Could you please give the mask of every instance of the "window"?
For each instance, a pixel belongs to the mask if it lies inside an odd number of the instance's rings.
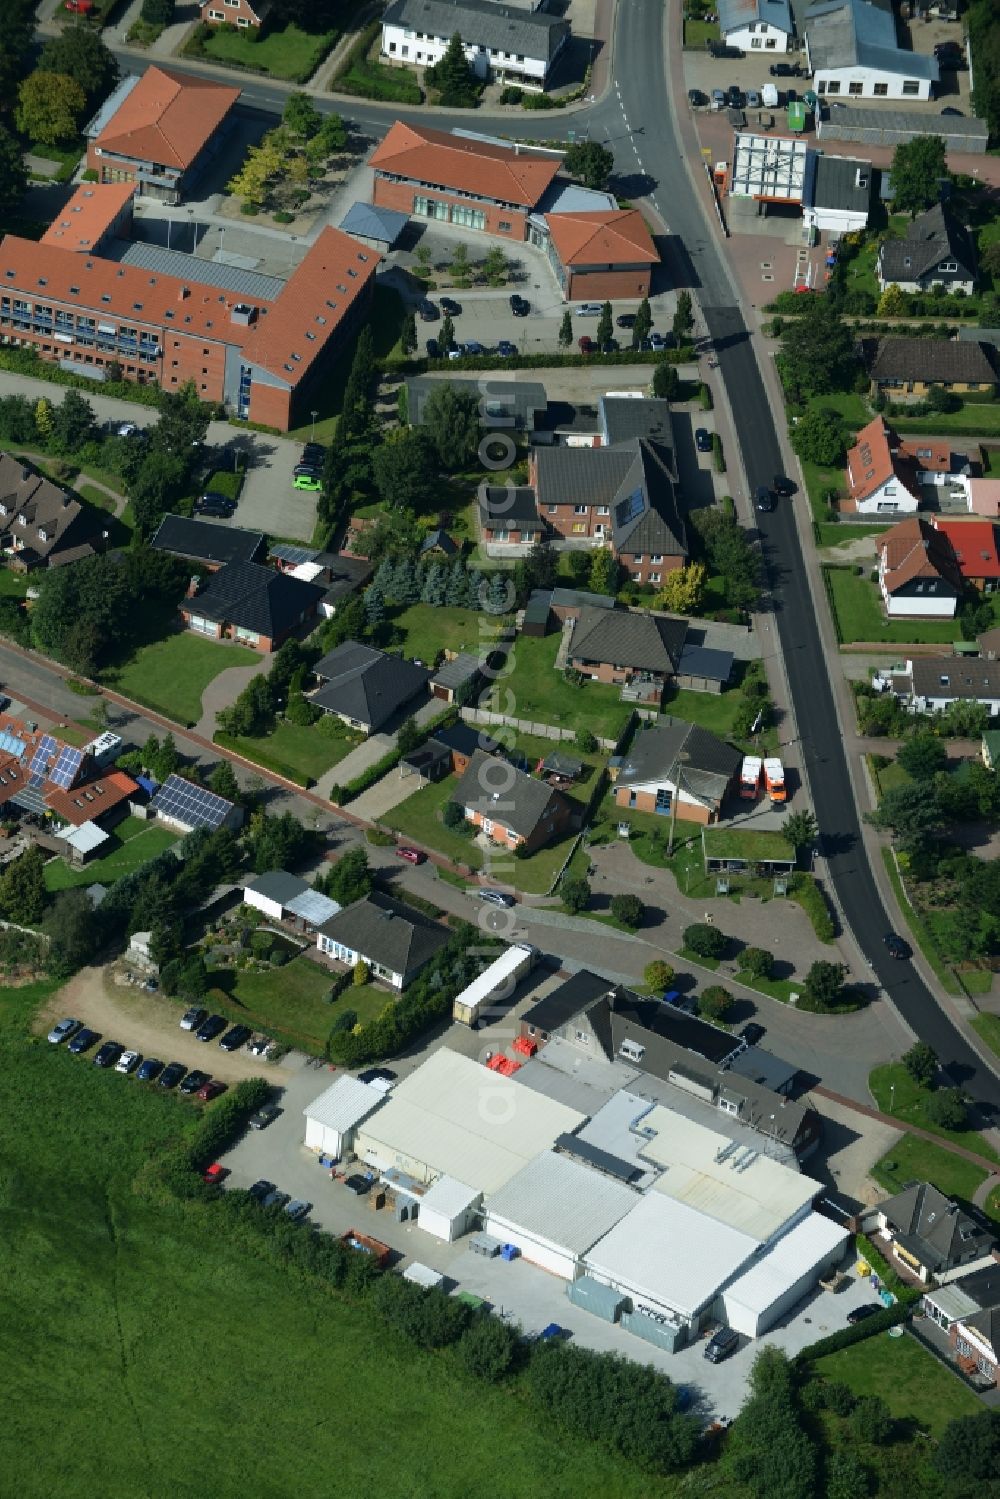
[[[659,583],[661,580],[661,576],[660,572],[651,572],[649,575],[649,581],[652,583]]]
[[[460,206],[454,206],[451,211],[451,218],[453,223],[478,230],[483,230],[486,226],[486,216],[483,210]]]
[[[650,558],[651,564],[655,565],[662,564],[663,558],[662,554],[652,554]]]
[[[586,523],[573,523],[572,528],[572,534],[586,534]]]
[[[841,85],[839,80],[830,80],[825,90],[828,94],[839,94],[841,91]],[[820,86],[820,91],[824,92],[822,84]]]
[[[904,80],[902,87],[902,93],[904,97],[911,97],[919,95],[920,85],[918,81],[914,80]]]
[[[498,223],[498,230],[501,232],[510,232],[512,228],[512,222],[508,220],[500,220]]]
[[[751,47],[755,49],[760,49],[762,46],[762,39],[754,37],[751,41]]]
[[[628,804],[630,808],[635,808],[637,805],[637,793],[633,790],[629,790],[629,799]]]
[[[958,264],[954,261],[940,263],[939,271],[944,274],[955,274],[958,270]]]
[[[598,506],[595,512],[599,515],[605,516],[609,514],[609,506]]]
[[[881,83],[875,83],[873,87],[873,93],[874,97],[886,97],[888,94],[888,84],[883,82]]]
[[[860,97],[863,92],[863,84],[859,81],[851,81],[849,84],[849,95],[856,97]]]
[[[574,506],[574,514],[588,514],[589,507],[585,504],[578,504]]]
[[[956,1340],[956,1349],[959,1354],[966,1356],[970,1356],[973,1352],[972,1345],[965,1339],[959,1336]]]
[[[238,28],[249,28],[249,19],[241,16],[237,17],[236,24]]]

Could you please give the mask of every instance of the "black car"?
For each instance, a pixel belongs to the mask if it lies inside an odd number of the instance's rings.
[[[770,66],[769,72],[772,77],[779,77],[786,78],[798,76],[798,70],[797,66],[789,63],[775,63]]]
[[[698,108],[706,106],[709,101],[707,95],[699,89],[690,89],[687,94],[689,105],[694,108]]]
[[[793,481],[786,476],[778,474],[774,476],[771,487],[778,496],[785,497],[790,497],[795,494],[797,487]]]
[[[207,1043],[217,1038],[227,1028],[228,1022],[222,1015],[214,1014],[208,1017],[199,1027],[195,1034],[197,1039],[203,1043]]]
[[[771,490],[767,485],[757,487],[755,498],[755,507],[758,512],[769,513],[775,509],[775,497]]]
[[[757,1022],[750,1022],[741,1029],[738,1036],[747,1043],[747,1047],[756,1045],[762,1040],[765,1034],[765,1028]]]
[[[68,1044],[67,1050],[75,1055],[80,1054],[87,1050],[100,1039],[100,1034],[85,1027],[78,1031]]]
[[[884,1309],[880,1304],[868,1302],[853,1309],[847,1316],[847,1324],[856,1325]]]
[[[718,59],[730,59],[735,60],[742,59],[744,55],[740,49],[719,41],[713,41],[708,43],[707,49],[712,57]]]
[[[616,353],[620,351],[620,346],[619,341],[612,337],[604,341],[600,346],[600,353],[605,354]]]
[[[155,1058],[146,1058],[142,1063],[136,1074],[138,1081],[143,1082],[152,1082],[161,1074],[164,1068],[163,1062]]]
[[[511,313],[516,317],[527,317],[530,312],[530,303],[518,294],[511,294],[509,301]]]
[[[441,357],[440,346],[436,338],[431,338],[426,341],[426,351],[429,358],[437,359]]]
[[[499,340],[497,347],[497,352],[500,356],[505,358],[514,357],[517,353],[517,348],[515,344],[508,340]]]
[[[166,1089],[170,1089],[178,1085],[184,1076],[187,1069],[184,1064],[173,1062],[165,1067],[158,1080],[158,1085]]]
[[[888,932],[883,939],[890,956],[895,959],[900,960],[908,959],[911,955],[911,950],[908,944],[894,932]]]
[[[961,110],[951,107],[947,107],[941,110],[941,115],[944,116],[963,117],[963,113]]]
[[[346,1178],[344,1185],[351,1191],[360,1197],[365,1195],[370,1191],[372,1184],[370,1179],[360,1174],[355,1174]]]
[[[712,437],[710,432],[702,427],[695,430],[695,441],[698,452],[705,453],[711,452],[713,448]]]
[[[398,1075],[390,1069],[382,1067],[373,1067],[358,1073],[358,1081],[368,1084],[378,1081],[392,1083],[396,1081]]]
[[[263,1130],[282,1114],[281,1108],[274,1104],[267,1104],[250,1117],[248,1122],[251,1129],[256,1130]]]
[[[210,1074],[199,1070],[191,1070],[179,1086],[179,1092],[186,1095],[190,1095],[196,1092],[210,1080]]]
[[[321,477],[321,466],[316,463],[304,461],[296,465],[293,470],[293,477],[297,477],[304,474],[308,476],[317,478]]]
[[[231,503],[209,502],[198,502],[195,508],[197,515],[208,518],[227,519],[233,516],[235,507]]]
[[[269,1195],[276,1190],[275,1184],[265,1179],[258,1179],[248,1190],[248,1194],[254,1201],[261,1202]]]
[[[219,1043],[220,1048],[227,1052],[232,1052],[237,1050],[245,1044],[252,1036],[252,1028],[240,1024],[233,1027],[220,1038]]]
[[[443,311],[453,318],[462,314],[462,305],[450,297],[444,296],[440,296],[440,305]]]
[[[423,298],[418,305],[418,312],[420,319],[426,322],[431,322],[439,320],[441,315],[439,309],[433,302],[426,298]]]
[[[104,1069],[113,1067],[125,1049],[117,1042],[109,1041],[102,1044],[93,1060],[93,1066]]]
[[[303,450],[302,454],[303,460],[313,460],[322,461],[326,455],[326,448],[321,444],[314,441],[309,441],[303,444]]]
[[[745,97],[738,85],[733,84],[728,87],[726,97],[728,106],[733,109],[742,109],[745,105]]]
[[[736,1351],[739,1345],[739,1334],[732,1328],[726,1327],[718,1330],[704,1347],[703,1356],[712,1363],[719,1363]]]
[[[636,320],[636,313],[622,313],[616,319],[616,325],[622,329],[630,329],[634,327]]]

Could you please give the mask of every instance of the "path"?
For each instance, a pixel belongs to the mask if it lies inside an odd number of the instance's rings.
[[[311,91],[324,92],[330,91],[334,75],[346,59],[347,54],[355,44],[367,24],[379,13],[380,7],[376,5],[369,5],[352,17],[350,28],[344,32],[331,51],[303,87]]]
[[[941,1148],[987,1171],[991,1176],[997,1173],[997,1163],[927,1130],[872,1107],[842,1096],[822,1085],[817,1085],[812,1091],[825,1098],[831,1099],[843,1107],[885,1125],[904,1131]]]
[[[263,657],[261,662],[253,666],[233,667],[224,669],[206,687],[202,696],[202,715],[194,727],[194,732],[211,742],[216,730],[218,713],[230,706],[249,683],[253,677],[267,670],[268,663]]]
[[[997,1168],[993,1166],[991,1175],[977,1188],[973,1195],[972,1201],[975,1206],[984,1207],[993,1191],[1000,1188],[1000,1172],[997,1172]]]

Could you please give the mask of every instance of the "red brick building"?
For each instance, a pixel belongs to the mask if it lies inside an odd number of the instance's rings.
[[[593,300],[638,299],[649,295],[653,265],[660,260],[649,230],[638,209],[572,213],[551,213],[546,216],[548,255],[566,300]]]
[[[200,0],[201,20],[204,24],[215,25],[228,23],[242,30],[256,29],[261,26],[271,7],[271,0],[240,0]]]
[[[485,834],[491,841],[513,851],[519,848],[529,855],[579,824],[579,807],[541,780],[517,769],[501,756],[476,749],[450,799],[462,808],[466,819]]]
[[[367,320],[379,257],[338,230],[325,228],[285,284],[262,277],[267,296],[220,289],[219,267],[192,257],[159,253],[184,274],[154,273],[137,263],[103,258],[97,247],[112,228],[119,234],[129,206],[119,185],[80,188],[40,243],[8,234],[0,244],[0,344],[33,348],[39,356],[103,381],[109,366],[116,366],[125,378],[174,390],[192,380],[201,400],[221,403],[239,417],[287,431],[308,407],[311,392],[329,363]]]
[[[134,183],[140,193],[170,203],[178,203],[211,157],[214,144],[240,94],[239,89],[153,65],[140,75],[125,76],[88,128],[87,167],[98,173],[98,180],[103,184]]]

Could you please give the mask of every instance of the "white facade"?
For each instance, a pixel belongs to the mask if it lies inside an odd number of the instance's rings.
[[[453,1005],[453,1018],[472,1027],[477,1024],[483,1008],[494,1001],[509,998],[519,981],[532,967],[537,957],[537,949],[527,944],[516,944],[506,949],[455,998]]]
[[[243,895],[244,903],[258,910],[267,917],[276,921],[281,921],[285,909],[282,903],[248,886],[244,890]]]
[[[385,1094],[376,1088],[348,1075],[343,1075],[303,1110],[306,1123],[304,1144],[308,1149],[341,1161],[353,1148],[357,1127],[381,1106],[385,1099]]]
[[[475,1226],[482,1203],[482,1193],[449,1176],[441,1176],[430,1188],[420,1201],[418,1223],[422,1230],[445,1242],[453,1242]]]
[[[956,597],[920,593],[903,596],[889,594],[885,589],[883,581],[880,577],[880,586],[887,615],[890,619],[923,618],[947,619],[955,616],[957,605]]]
[[[333,940],[320,931],[317,937],[317,945],[319,950],[351,967],[355,966],[359,959],[365,961],[373,977],[402,991],[404,975],[393,971],[379,964],[367,955],[339,941]]]
[[[911,493],[895,473],[863,500],[859,499],[856,503],[856,513],[862,515],[891,515],[913,513],[919,508],[919,498]]]
[[[680,805],[715,812],[715,804],[709,800],[699,798],[683,787],[678,794],[676,785],[667,775],[662,778],[645,782],[629,782],[627,788],[629,795],[627,801],[615,800],[620,807],[638,806],[638,797],[642,795],[650,795],[656,798],[658,794],[664,796],[669,793],[669,805],[676,799]],[[683,817],[683,813],[678,811],[678,816]]]
[[[849,1236],[847,1230],[819,1214],[811,1213],[775,1244],[768,1253],[728,1287],[722,1297],[722,1316],[731,1328],[749,1337],[760,1337],[797,1304],[843,1257]]]
[[[858,99],[925,100],[933,98],[933,81],[929,78],[909,78],[902,71],[894,72],[859,66],[817,69],[813,75],[812,86],[815,92],[823,98],[850,102]]]
[[[550,65],[546,58],[509,53],[499,49],[490,49],[463,36],[463,47],[467,60],[478,78],[486,80],[492,73],[514,78],[523,86],[542,88]],[[384,57],[421,66],[435,66],[444,55],[451,40],[450,36],[432,36],[389,22],[383,22],[381,52]]]
[[[763,50],[779,53],[787,53],[789,41],[788,33],[766,22],[753,22],[723,33],[725,43],[748,53]]]
[[[859,232],[867,226],[869,215],[868,209],[863,210],[851,208],[842,209],[813,204],[803,209],[803,223],[806,228],[813,228],[820,232],[840,235]]]

